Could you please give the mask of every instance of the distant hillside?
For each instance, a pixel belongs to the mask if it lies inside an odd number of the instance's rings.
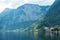
[[[49,25],[50,26],[54,26],[59,25],[60,27],[60,0],[56,0],[47,13],[45,17],[46,21],[45,19],[45,23]]]
[[[16,29],[19,28],[17,29],[29,27],[30,26],[34,23],[38,21],[40,18],[44,17],[44,16],[49,8],[49,6],[41,6],[34,4],[25,4],[21,6],[16,9],[8,9],[8,8],[3,11],[0,15],[0,29],[4,28],[5,29]]]
[[[44,20],[39,22],[41,23],[36,27],[40,28],[44,26],[47,27],[53,27],[60,26],[60,0],[56,0],[53,5],[52,5],[43,19]]]

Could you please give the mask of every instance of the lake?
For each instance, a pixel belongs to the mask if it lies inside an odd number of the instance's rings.
[[[0,32],[0,40],[60,40],[60,34],[59,33],[55,33],[43,32]]]

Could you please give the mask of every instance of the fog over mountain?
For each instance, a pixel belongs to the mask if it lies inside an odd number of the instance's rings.
[[[46,1],[42,0],[0,0],[0,13],[6,8],[16,9],[16,8],[25,4],[36,4],[42,6],[51,6],[54,2],[56,0],[44,0]]]

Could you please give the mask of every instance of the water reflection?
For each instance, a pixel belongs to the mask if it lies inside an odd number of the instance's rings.
[[[60,40],[60,34],[58,33],[45,32],[6,32],[4,33],[0,32],[0,40]]]

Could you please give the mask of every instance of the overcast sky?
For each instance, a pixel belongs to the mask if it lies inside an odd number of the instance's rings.
[[[52,5],[55,0],[0,0],[0,12],[1,12],[6,8],[13,8],[11,9],[15,8],[14,9],[24,4],[29,3],[33,4],[37,4],[41,6],[43,6]]]

